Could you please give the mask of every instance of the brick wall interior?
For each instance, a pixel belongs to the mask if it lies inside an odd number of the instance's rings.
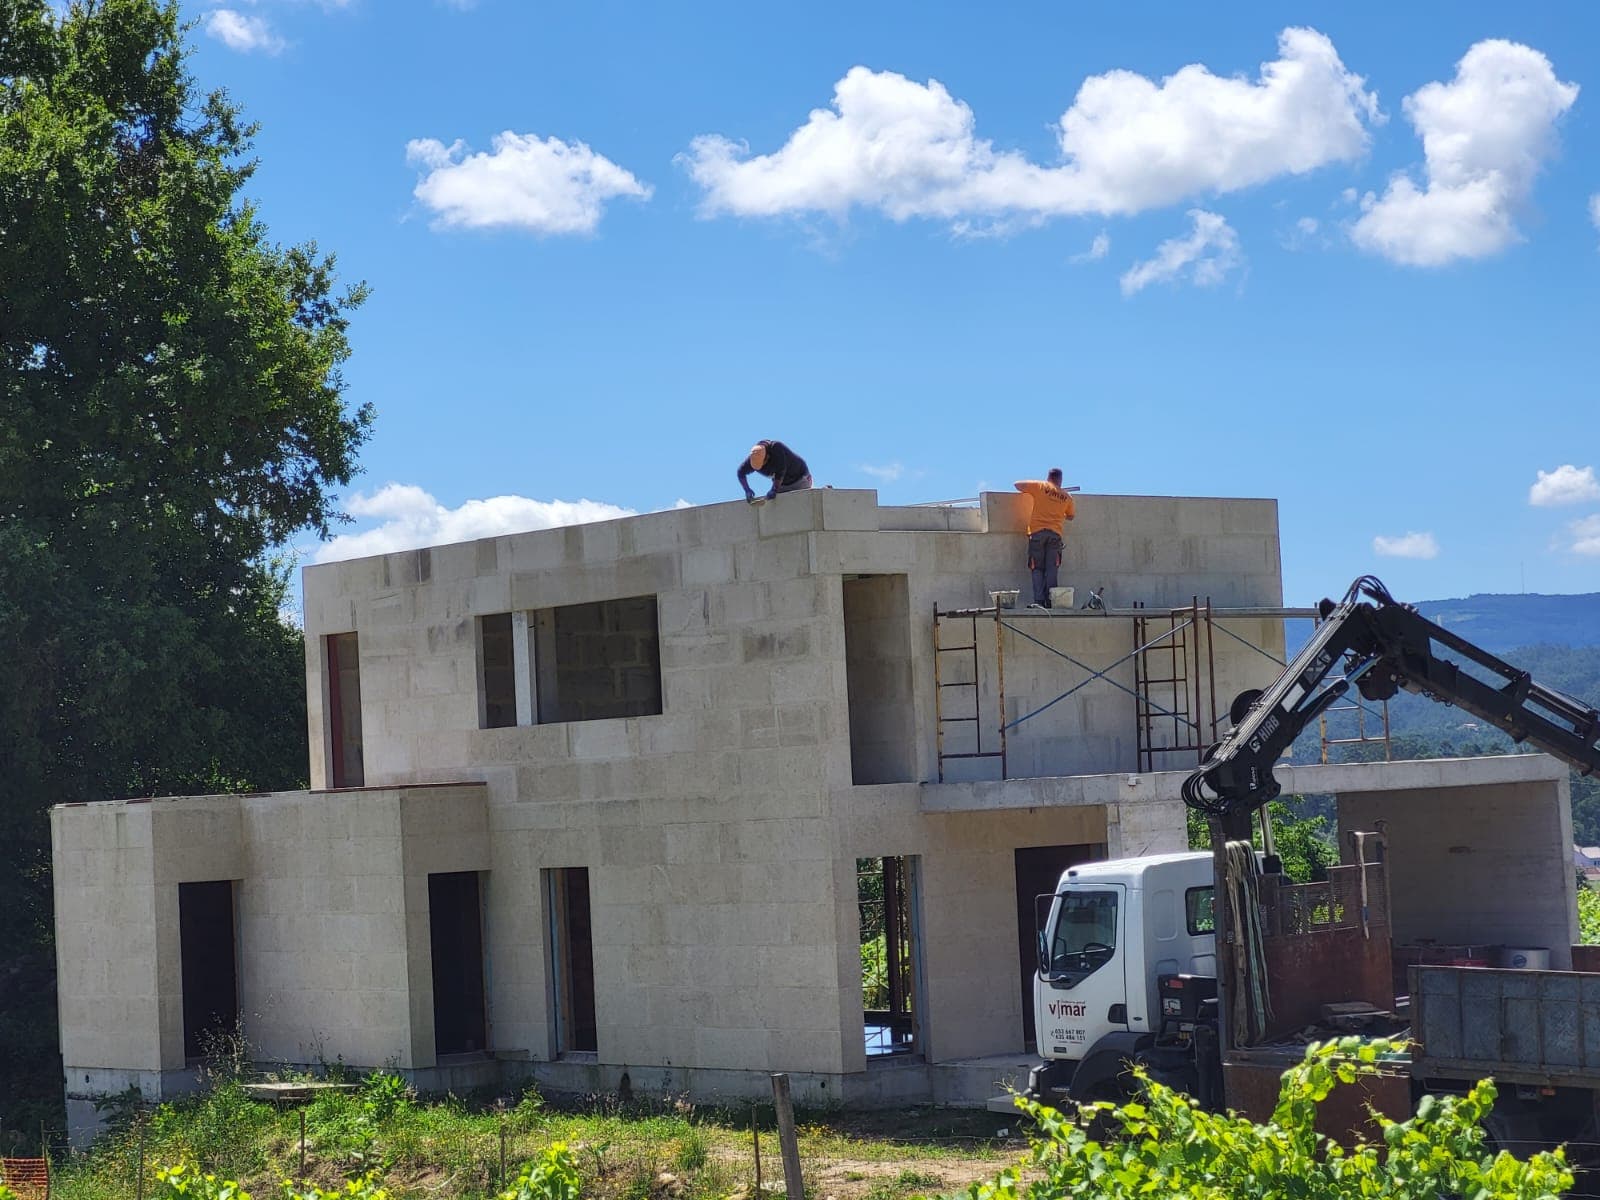
[[[555,695],[553,707],[541,695],[540,720],[564,722],[653,715],[663,712],[659,638],[656,596],[643,596],[554,608],[552,619],[535,621],[540,640],[536,653],[553,655]]]

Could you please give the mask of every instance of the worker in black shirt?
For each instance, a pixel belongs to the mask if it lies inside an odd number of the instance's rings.
[[[757,498],[747,482],[750,473],[755,472],[770,478],[773,483],[765,498],[769,499],[783,493],[813,488],[813,481],[805,461],[780,441],[763,439],[753,447],[738,469],[738,479],[748,502],[755,503]]]

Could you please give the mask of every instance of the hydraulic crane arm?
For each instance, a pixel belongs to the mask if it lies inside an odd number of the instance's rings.
[[[1421,616],[1413,607],[1396,602],[1380,581],[1366,575],[1351,585],[1342,602],[1322,601],[1322,619],[1312,637],[1278,679],[1261,692],[1245,692],[1235,699],[1231,714],[1235,726],[1182,787],[1187,805],[1217,817],[1255,811],[1280,793],[1272,768],[1300,732],[1353,685],[1367,700],[1384,701],[1403,688],[1464,709],[1510,735],[1519,744],[1526,741],[1588,775],[1600,769],[1600,711],[1537,683],[1530,675]],[[1478,668],[1473,672],[1440,654],[1451,650]]]

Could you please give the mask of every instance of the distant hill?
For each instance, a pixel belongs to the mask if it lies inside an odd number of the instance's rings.
[[[1460,599],[1413,601],[1404,595],[1396,598],[1414,604],[1422,615],[1497,655],[1517,647],[1537,645],[1600,646],[1600,593],[1555,595],[1523,593],[1519,594],[1478,594]],[[1305,619],[1286,622],[1286,633],[1291,651],[1299,647],[1309,635],[1313,624]]]

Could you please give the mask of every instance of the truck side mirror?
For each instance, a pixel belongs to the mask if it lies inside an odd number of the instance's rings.
[[[1037,942],[1036,949],[1038,971],[1043,974],[1048,974],[1049,966],[1048,947],[1045,932],[1041,930],[1036,933]]]

